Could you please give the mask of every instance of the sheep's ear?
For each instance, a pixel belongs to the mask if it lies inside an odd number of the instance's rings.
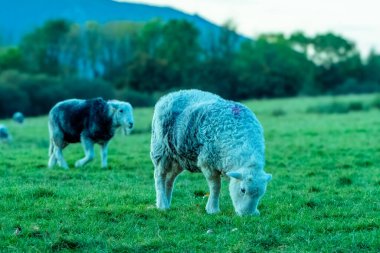
[[[242,175],[241,173],[237,172],[227,172],[226,175],[232,178],[236,178],[235,179],[241,180],[243,176]]]
[[[266,174],[266,180],[267,182],[271,181],[272,177],[272,175],[267,173]]]

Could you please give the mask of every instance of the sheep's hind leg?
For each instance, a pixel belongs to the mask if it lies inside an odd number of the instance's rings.
[[[49,150],[50,158],[48,163],[48,167],[51,168],[57,163],[61,167],[65,169],[69,168],[63,156],[63,149],[69,144],[64,141],[64,140],[62,132],[58,130],[57,131],[53,131],[51,126],[49,124],[49,131],[51,136],[50,139],[50,143]]]
[[[57,163],[57,161],[55,153],[55,147],[52,147],[53,150],[51,154],[50,155],[49,161],[48,164],[48,168],[53,168]]]
[[[51,168],[55,166],[57,162],[57,160],[54,153],[55,146],[52,138],[50,138],[49,151],[49,157],[48,168]]]
[[[160,209],[164,210],[169,208],[170,204],[167,197],[167,191],[166,186],[167,176],[169,172],[170,168],[169,166],[170,162],[166,159],[161,159],[160,161],[155,164],[154,177],[155,181],[156,197],[156,205],[158,209]]]
[[[62,152],[63,148],[56,146],[54,148],[54,152],[53,157],[55,154],[55,157],[57,161],[59,166],[65,169],[68,169],[69,168],[67,164],[67,163],[63,157],[63,153]]]
[[[81,142],[83,146],[85,153],[85,157],[77,161],[76,160],[75,167],[81,167],[83,166],[94,158],[94,143],[89,139],[84,136],[81,136]]]
[[[171,170],[168,172],[165,183],[166,189],[166,195],[168,203],[169,207],[170,206],[172,197],[172,193],[174,184],[177,177],[183,170],[179,165],[178,163],[174,162],[172,162],[171,165]]]

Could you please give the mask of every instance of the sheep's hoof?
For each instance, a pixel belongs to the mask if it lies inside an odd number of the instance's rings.
[[[68,170],[69,168],[70,167],[66,164],[64,165],[61,166],[61,168],[65,169],[63,170]]]
[[[60,165],[59,163],[59,167],[60,167],[66,170],[69,170],[69,168],[67,164]]]
[[[162,203],[157,203],[156,206],[159,210],[164,210],[162,211],[167,210],[169,209],[169,205],[166,205]]]
[[[215,214],[220,212],[220,209],[218,208],[207,208],[206,206],[206,212],[209,214]]]
[[[78,161],[75,163],[75,167],[78,168],[83,166],[83,164],[79,161]]]

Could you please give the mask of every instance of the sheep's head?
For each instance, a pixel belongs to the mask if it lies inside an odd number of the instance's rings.
[[[261,198],[265,193],[268,182],[272,179],[272,174],[268,174],[262,171],[255,173],[250,172],[248,173],[243,171],[238,171],[228,172],[227,174],[231,179],[229,187],[231,199],[232,199],[235,210],[238,215],[259,215],[260,213],[257,208]]]
[[[2,125],[0,125],[0,141],[8,141],[8,142],[12,140],[12,138],[8,131],[6,127]]]
[[[129,103],[115,100],[113,100],[108,102],[110,106],[112,115],[113,125],[117,127],[121,127],[122,130],[125,135],[130,134],[133,128],[134,124],[133,113],[133,109],[131,105]]]

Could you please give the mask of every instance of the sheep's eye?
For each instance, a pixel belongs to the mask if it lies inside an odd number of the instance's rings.
[[[246,189],[245,188],[241,188],[241,191],[244,195],[246,191]]]
[[[125,111],[122,109],[120,109],[120,113],[123,113]]]

